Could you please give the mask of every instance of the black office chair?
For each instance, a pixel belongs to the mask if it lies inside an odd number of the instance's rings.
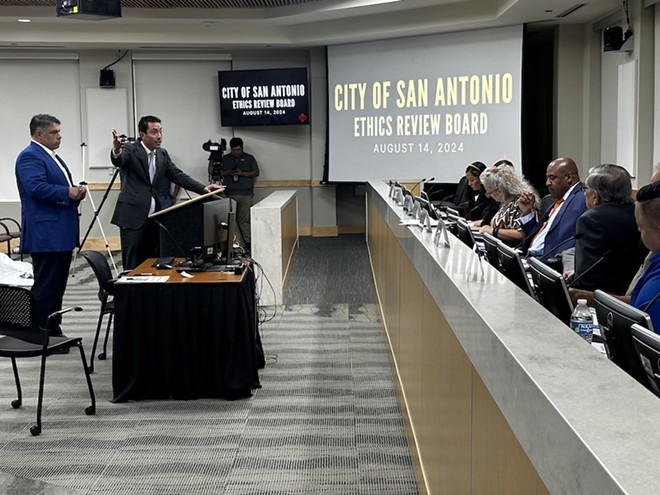
[[[553,198],[550,194],[546,194],[541,200],[539,210],[541,214],[545,212],[552,205],[556,202],[556,198]]]
[[[0,357],[6,357],[11,359],[17,390],[17,399],[11,402],[12,408],[20,408],[22,404],[22,393],[16,361],[17,358],[41,357],[41,364],[37,411],[37,424],[31,427],[30,431],[33,436],[40,435],[42,428],[41,420],[46,363],[47,357],[60,351],[76,346],[79,350],[89,390],[91,401],[91,405],[84,410],[87,415],[95,415],[95,397],[90,375],[82,345],[81,338],[73,338],[62,336],[57,337],[49,336],[48,330],[40,328],[35,319],[35,302],[34,297],[30,289],[18,286],[0,285],[0,343]],[[81,311],[81,307],[68,307],[49,315],[48,320],[55,316],[66,313],[72,310]]]
[[[11,258],[11,241],[16,239],[20,239],[21,231],[21,227],[18,221],[8,217],[0,218],[0,243],[6,242],[7,246],[7,255]],[[23,259],[23,255],[20,251],[20,256],[21,262]]]
[[[660,335],[634,322],[631,327],[631,334],[635,348],[640,358],[641,365],[645,372],[648,379],[649,388],[653,391],[656,396],[660,397]]]
[[[499,271],[501,271],[499,256],[498,252],[497,247],[500,243],[499,239],[496,238],[490,234],[486,233],[482,233],[481,236],[483,240],[485,248],[486,257],[489,263],[495,268]]]
[[[89,368],[92,374],[94,371],[94,356],[97,346],[103,319],[106,314],[109,315],[106,330],[103,347],[103,351],[98,356],[98,360],[105,360],[107,356],[107,345],[111,326],[114,314],[114,281],[109,263],[103,253],[96,251],[84,251],[80,253],[87,261],[91,267],[97,279],[99,287],[98,295],[101,305],[95,336],[90,358]]]

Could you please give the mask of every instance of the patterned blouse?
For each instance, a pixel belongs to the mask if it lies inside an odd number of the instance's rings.
[[[520,210],[518,209],[517,204],[518,196],[508,202],[502,205],[491,221],[492,228],[507,229],[522,230],[522,223]]]

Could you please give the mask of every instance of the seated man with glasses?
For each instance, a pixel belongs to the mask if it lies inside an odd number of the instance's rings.
[[[603,164],[592,168],[584,184],[584,194],[588,210],[578,219],[576,227],[578,238],[575,243],[575,271],[572,275],[572,287],[592,291],[600,289],[612,294],[624,294],[637,269],[642,262],[646,253],[640,240],[640,236],[635,220],[631,180],[629,173],[621,166],[610,164]]]

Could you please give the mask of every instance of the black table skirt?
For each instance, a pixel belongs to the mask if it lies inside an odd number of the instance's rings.
[[[263,367],[264,359],[257,328],[253,277],[249,271],[240,284],[118,284],[115,299],[115,325],[113,351],[113,402],[144,399],[181,399],[214,398],[236,399],[251,396],[254,389],[259,387],[258,369]]]

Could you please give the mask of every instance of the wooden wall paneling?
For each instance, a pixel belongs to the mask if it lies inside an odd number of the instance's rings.
[[[421,356],[423,370],[422,383],[422,395],[424,400],[420,418],[414,419],[422,463],[429,493],[436,494],[470,494],[470,485],[472,381],[472,365],[429,292],[423,289],[423,333],[422,342],[423,352]]]
[[[409,412],[415,428],[415,419],[420,415],[422,400],[422,362],[421,358],[422,348],[422,281],[406,254],[400,254],[400,278],[399,353],[397,361]]]
[[[471,463],[472,477],[472,495],[490,495],[497,493],[516,495],[548,495],[549,493],[509,426],[501,412],[476,371],[473,371],[472,390],[472,459]]]

